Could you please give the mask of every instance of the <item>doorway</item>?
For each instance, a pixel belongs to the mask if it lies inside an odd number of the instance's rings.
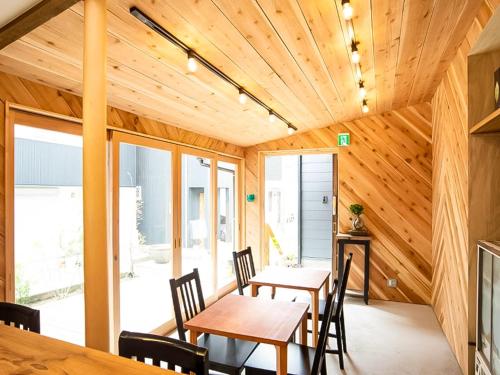
[[[323,263],[330,266],[335,233],[337,226],[336,207],[337,203],[336,190],[336,155],[330,154],[283,155],[266,155],[264,162],[264,173],[265,177],[264,190],[264,205],[265,217],[264,226],[265,244],[268,250],[269,260],[269,265],[316,265]]]

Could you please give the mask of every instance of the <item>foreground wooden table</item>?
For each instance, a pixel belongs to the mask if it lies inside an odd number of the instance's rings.
[[[322,287],[324,287],[324,298],[327,298],[329,290],[329,281],[330,271],[322,270],[304,268],[276,267],[270,267],[248,280],[252,288],[252,296],[257,296],[259,286],[269,286],[277,288],[284,288],[308,291],[311,295],[312,331],[312,346],[316,347],[318,338],[319,316],[319,293]]]
[[[277,373],[281,375],[287,374],[287,348],[293,334],[301,324],[300,337],[301,343],[306,343],[307,337],[307,318],[308,304],[283,301],[261,299],[238,295],[228,294],[184,324],[185,328],[190,331],[190,342],[196,344],[199,333],[206,333],[219,335],[227,337],[274,345],[276,349]]]
[[[173,375],[178,373],[173,371],[162,369],[107,353],[83,347],[0,324],[0,374],[5,375],[36,374],[45,375],[60,374],[75,375],[110,375],[114,374],[127,375]]]

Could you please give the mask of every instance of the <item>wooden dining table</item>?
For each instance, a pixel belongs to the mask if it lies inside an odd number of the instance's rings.
[[[302,303],[254,298],[240,295],[228,294],[201,312],[190,320],[184,323],[184,327],[190,332],[190,342],[196,345],[199,333],[215,334],[231,338],[274,345],[276,350],[277,374],[283,375],[287,374],[287,347],[295,331],[300,325],[300,342],[305,344],[307,340],[307,312],[309,307],[307,303]]]
[[[307,268],[279,267],[269,267],[249,280],[252,296],[257,296],[259,287],[264,286],[269,286],[273,288],[283,288],[307,291],[311,294],[312,331],[312,346],[316,347],[318,339],[319,315],[319,294],[322,287],[323,289],[325,301],[329,292],[329,281],[330,271]]]
[[[172,375],[180,373],[156,367],[108,353],[76,345],[12,327],[0,324],[0,374],[5,375],[36,374],[43,375],[117,375]]]

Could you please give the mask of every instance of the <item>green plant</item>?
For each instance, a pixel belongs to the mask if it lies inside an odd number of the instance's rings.
[[[30,284],[28,280],[23,277],[21,268],[18,266],[16,267],[15,284],[15,297],[17,302],[22,304],[23,303],[28,303],[30,299]]]
[[[353,204],[349,206],[349,211],[354,215],[358,216],[362,214],[364,210],[364,207],[360,204]]]

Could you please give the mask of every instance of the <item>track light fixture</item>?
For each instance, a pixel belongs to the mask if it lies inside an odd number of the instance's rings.
[[[353,41],[352,40],[351,46],[352,58],[352,62],[355,64],[359,64],[360,60],[360,55],[357,46],[357,42]]]
[[[342,10],[343,16],[346,21],[351,20],[353,15],[353,9],[351,5],[349,0],[342,0]]]
[[[293,132],[298,129],[282,116],[271,108],[261,100],[251,93],[246,90],[239,84],[214,65],[193,50],[174,35],[165,29],[136,7],[130,8],[130,13],[140,21],[161,36],[186,53],[188,58],[187,63],[188,70],[191,72],[195,72],[198,68],[198,64],[202,65],[216,75],[237,89],[239,94],[238,100],[241,104],[245,104],[249,98],[269,112],[269,122],[275,122],[278,118],[286,125],[289,133],[291,128]]]
[[[362,106],[362,111],[363,113],[367,113],[369,112],[369,108],[367,102],[367,100],[365,99],[363,99]]]
[[[270,112],[269,110],[269,115],[268,119],[270,123],[274,123],[276,120],[276,116],[272,110]]]
[[[248,97],[244,90],[241,87],[239,90],[239,100],[240,104],[244,105],[247,101]]]
[[[366,97],[367,93],[365,86],[364,88],[364,83],[365,82],[361,81],[359,83],[359,95],[361,99],[364,99]]]
[[[195,72],[197,69],[197,63],[195,55],[191,52],[193,51],[189,51],[187,55],[188,56],[187,63],[188,70],[191,72]]]

